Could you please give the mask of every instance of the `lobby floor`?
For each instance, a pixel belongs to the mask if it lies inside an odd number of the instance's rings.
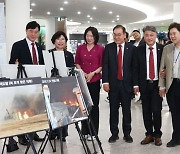
[[[120,139],[115,143],[112,144],[108,143],[108,139],[111,135],[109,129],[109,103],[105,101],[107,95],[108,94],[103,91],[101,92],[100,107],[100,126],[99,137],[102,143],[102,147],[104,151],[105,154],[179,154],[180,152],[180,146],[169,148],[166,147],[166,143],[171,139],[172,126],[171,121],[171,115],[168,107],[164,102],[163,106],[162,115],[162,133],[163,131],[162,140],[163,144],[159,147],[154,145],[153,143],[146,145],[141,145],[140,142],[145,136],[144,135],[145,131],[143,123],[142,115],[141,106],[140,102],[134,102],[132,99],[132,132],[131,134],[133,138],[134,142],[132,143],[127,143],[123,140],[123,136],[121,126],[121,117],[122,119],[121,112],[121,107],[120,110],[120,121],[119,125],[120,131],[119,135]],[[73,124],[69,126],[69,136],[67,137],[67,141],[63,144],[64,146],[64,154],[82,154],[86,153],[84,151],[74,124]],[[19,150],[14,152],[11,153],[13,154],[23,154],[25,151],[25,147],[21,145],[17,145],[19,146]],[[45,149],[44,154],[53,154],[52,149],[48,141],[47,147]],[[56,142],[57,150],[58,151],[54,153],[61,153],[60,150],[60,144],[58,140]],[[89,142],[87,142],[90,148],[92,153],[94,152],[92,146],[92,142],[87,141]],[[36,142],[34,142],[36,148],[38,149],[40,145],[40,143]],[[2,150],[3,142],[3,140],[0,140],[0,150]],[[100,153],[97,142],[95,141],[96,148],[99,154]],[[42,132],[38,133],[42,138],[45,132]],[[30,149],[28,153],[31,154],[33,153],[31,149]],[[6,148],[5,150],[4,154],[5,152],[6,154]]]

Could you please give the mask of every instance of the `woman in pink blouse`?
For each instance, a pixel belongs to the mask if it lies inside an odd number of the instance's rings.
[[[88,88],[94,105],[92,108],[90,115],[95,128],[95,132],[96,131],[95,133],[91,127],[91,129],[93,137],[93,140],[96,132],[98,135],[99,125],[99,103],[100,85],[101,73],[100,73],[102,69],[102,60],[103,56],[104,48],[103,46],[97,44],[99,40],[99,35],[97,29],[94,27],[88,27],[85,31],[84,36],[85,44],[78,46],[76,53],[75,59],[75,63],[77,68],[82,70],[85,76],[87,83]],[[88,140],[91,140],[91,138],[89,134],[89,131],[86,120],[82,122],[82,134],[88,136]]]

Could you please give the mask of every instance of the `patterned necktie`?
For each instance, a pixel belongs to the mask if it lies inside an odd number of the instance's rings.
[[[31,42],[32,48],[32,52],[33,64],[36,65],[38,64],[37,59],[36,51],[34,45],[36,44],[32,43]]]
[[[123,46],[119,45],[118,59],[118,69],[117,78],[118,80],[122,80],[122,47]]]
[[[154,59],[153,52],[153,48],[151,47],[149,47],[150,52],[149,57],[149,77],[152,81],[155,77],[154,64]]]

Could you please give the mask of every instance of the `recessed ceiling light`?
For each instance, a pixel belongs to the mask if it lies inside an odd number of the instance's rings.
[[[81,14],[80,10],[79,12],[78,10],[77,14]]]
[[[30,9],[30,12],[32,12],[32,9]]]
[[[119,21],[119,18],[115,19],[118,21]]]
[[[47,12],[48,15],[52,14],[50,13],[52,12]]]
[[[97,23],[100,25],[102,23]]]
[[[95,6],[91,9],[96,10],[97,8]]]
[[[93,20],[92,16],[90,19],[91,20]]]
[[[112,23],[116,22],[114,21],[113,19]]]
[[[90,15],[87,15],[88,18],[90,18]]]
[[[117,15],[115,16],[118,18],[121,16]]]
[[[89,23],[90,23],[90,21],[86,21]]]
[[[61,7],[60,10],[63,11],[65,9]]]
[[[72,20],[71,18],[70,22],[74,21]]]
[[[35,3],[31,3],[31,6],[35,6],[36,4]]]
[[[109,14],[112,14],[114,12],[110,11],[109,10]]]
[[[68,4],[68,1],[64,1],[64,4]]]

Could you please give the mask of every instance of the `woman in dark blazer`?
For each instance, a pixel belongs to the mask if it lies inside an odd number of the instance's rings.
[[[74,59],[73,54],[65,49],[66,47],[67,41],[68,39],[65,33],[61,31],[56,32],[52,37],[51,40],[54,45],[55,45],[55,48],[54,48],[49,51],[55,51],[64,52],[65,59],[66,65],[66,67],[74,67]],[[68,126],[64,126],[62,130],[62,141],[66,142],[66,136],[68,136]],[[53,130],[51,134],[50,139],[55,139],[57,137],[59,140],[60,136],[59,131],[60,130],[57,129]]]

